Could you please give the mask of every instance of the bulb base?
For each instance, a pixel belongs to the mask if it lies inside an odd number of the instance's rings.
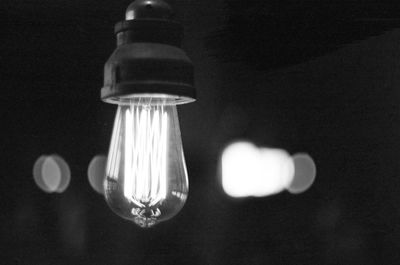
[[[176,99],[175,104],[189,103],[195,100],[196,96],[194,85],[194,71],[192,62],[180,46],[183,36],[183,30],[180,24],[172,20],[171,10],[154,0],[152,1],[139,1],[137,5],[131,4],[127,9],[127,20],[117,23],[115,27],[115,33],[117,37],[117,47],[106,63],[104,69],[104,85],[101,91],[101,99],[108,103],[121,104],[138,94],[164,94]],[[150,3],[154,7],[147,7]]]

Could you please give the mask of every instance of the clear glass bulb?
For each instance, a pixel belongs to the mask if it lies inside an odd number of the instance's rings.
[[[188,192],[188,180],[176,107],[169,98],[140,97],[131,99],[129,103],[124,105],[119,105],[115,120],[106,169],[106,175],[104,184],[106,201],[112,210],[120,216],[133,222],[142,227],[150,227],[162,221],[168,220],[178,213],[185,203]]]

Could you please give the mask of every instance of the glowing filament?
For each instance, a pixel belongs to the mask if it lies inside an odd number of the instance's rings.
[[[113,211],[124,218],[132,221],[142,227],[150,227],[157,223],[172,218],[182,207],[187,197],[188,189],[188,182],[185,161],[183,153],[179,124],[176,107],[168,98],[158,98],[154,96],[150,97],[133,97],[128,104],[122,104],[118,106],[107,162],[106,175],[104,182],[104,194],[107,202]]]
[[[162,200],[166,198],[167,192],[167,144],[168,118],[163,105],[132,105],[123,114],[125,118],[125,142],[124,153],[125,157],[124,170],[123,174],[124,178],[123,192],[125,197],[140,207],[149,206],[153,206]],[[111,172],[111,176],[117,176],[119,172]],[[120,155],[118,152],[115,156],[117,161]],[[120,143],[112,143],[112,146],[118,146]],[[110,154],[115,154],[112,150]]]

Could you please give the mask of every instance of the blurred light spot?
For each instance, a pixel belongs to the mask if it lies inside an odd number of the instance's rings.
[[[301,193],[305,191],[310,188],[314,181],[316,176],[316,166],[312,158],[307,154],[303,153],[299,153],[292,156],[295,168],[294,178],[288,187],[288,191],[295,194]]]
[[[37,186],[42,190],[46,192],[49,192],[45,183],[42,177],[42,166],[47,157],[47,156],[42,155],[44,156],[40,156],[36,161],[33,168],[33,174],[34,180]]]
[[[237,142],[228,146],[224,151],[222,155],[222,187],[227,194],[233,197],[244,197],[253,196],[258,197],[271,195],[280,192],[286,188],[292,180],[294,172],[294,167],[293,162],[285,150],[265,148],[258,148],[253,144],[246,142]]]
[[[62,177],[60,183],[56,192],[61,193],[65,191],[68,187],[70,183],[71,179],[71,172],[69,167],[66,161],[61,157],[57,155],[54,154],[50,156],[58,165],[61,171],[61,175]]]
[[[259,182],[260,184],[260,196],[265,196],[283,191],[292,182],[294,173],[294,165],[293,161],[290,156],[286,151],[278,149],[260,148],[261,158],[261,168],[259,176],[261,178]]]
[[[52,192],[56,191],[58,188],[61,181],[61,169],[52,157],[47,157],[44,161],[42,165],[42,176],[44,183],[47,187],[47,191]]]
[[[222,185],[225,192],[229,195],[233,197],[242,197],[249,196],[251,192],[248,190],[250,185],[246,183],[247,177],[250,183],[250,176],[256,174],[257,160],[258,159],[256,147],[250,143],[244,142],[239,142],[232,144],[225,149],[222,155]]]
[[[104,193],[103,183],[105,175],[105,170],[107,159],[108,158],[104,155],[96,155],[91,161],[88,168],[88,180],[92,188],[97,192],[101,194],[105,194]]]
[[[70,171],[69,167],[65,161],[61,157],[57,155],[52,155],[48,156],[42,155],[36,161],[34,165],[33,172],[34,181],[40,189],[48,193],[58,192],[60,193],[66,190],[69,184],[70,180]]]

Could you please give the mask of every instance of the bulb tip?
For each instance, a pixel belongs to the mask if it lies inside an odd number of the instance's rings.
[[[174,14],[173,10],[170,5],[165,2],[161,0],[136,0],[129,5],[126,11],[126,15],[125,16],[126,20],[143,19],[163,19],[167,20],[172,19]]]

